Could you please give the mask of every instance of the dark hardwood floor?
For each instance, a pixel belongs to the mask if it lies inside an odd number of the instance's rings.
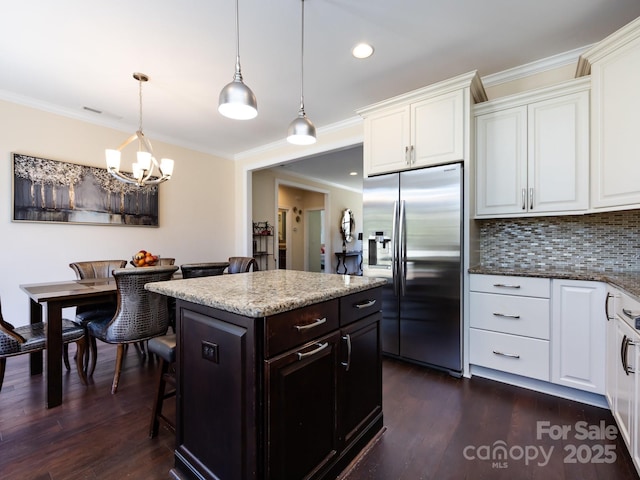
[[[585,422],[586,426],[616,425],[609,411],[478,378],[456,379],[440,372],[385,358],[383,371],[385,430],[362,457],[343,476],[346,480],[487,479],[589,479],[639,479],[621,439],[588,441],[575,439],[575,422]],[[134,348],[129,348],[117,395],[109,394],[116,354],[113,346],[99,344],[98,366],[88,389],[81,384],[75,370],[64,374],[64,405],[50,410],[44,408],[44,381],[42,376],[29,377],[27,355],[8,359],[6,377],[0,396],[0,476],[3,480],[147,479],[168,479],[173,462],[173,435],[162,426],[159,436],[151,441],[147,434],[157,363],[141,362]],[[548,421],[550,426],[571,426],[566,440],[551,440],[545,435],[539,440],[536,427],[537,421]],[[492,461],[477,458],[492,453],[500,442],[507,448],[507,457],[499,467]],[[616,455],[612,464],[591,461],[605,446]],[[572,444],[576,449],[576,463],[566,463]],[[527,463],[519,452],[539,455]],[[541,452],[542,447],[549,460],[545,465]]]

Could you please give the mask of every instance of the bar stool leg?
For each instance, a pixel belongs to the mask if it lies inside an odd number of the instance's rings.
[[[156,394],[153,407],[149,433],[149,437],[153,438],[157,436],[159,429],[159,421],[160,419],[164,420],[172,431],[175,431],[175,427],[171,421],[161,413],[165,399],[175,396],[175,388],[174,388],[168,392],[166,391],[167,383],[174,384],[174,377],[168,372],[171,365],[168,361],[163,358],[160,358],[160,370],[158,378]]]

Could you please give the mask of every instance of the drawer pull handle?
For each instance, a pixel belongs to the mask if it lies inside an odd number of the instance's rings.
[[[305,358],[313,355],[320,352],[325,349],[329,346],[329,345],[328,341],[323,344],[317,344],[318,346],[319,347],[311,351],[304,353],[297,352],[298,359],[299,360],[301,360]]]
[[[345,362],[341,362],[341,365],[345,367],[345,371],[349,371],[351,359],[351,348],[352,350],[351,342],[351,338],[349,334],[345,334],[342,338],[346,343],[347,349],[347,361]]]
[[[605,311],[605,315],[608,321],[612,320],[615,317],[611,317],[609,314],[609,310],[608,305],[609,307],[609,301],[613,296],[612,294],[608,292],[606,296],[605,303],[605,307],[604,305]]]
[[[519,319],[521,317],[518,315],[506,314],[495,312],[493,312],[494,317],[495,316],[509,318],[515,319]]]
[[[518,289],[522,287],[519,285],[512,284],[508,284],[496,283],[498,284],[493,284],[494,287],[511,288]]]
[[[640,314],[639,314],[628,309],[624,309],[624,307],[622,310],[625,315],[629,318],[633,320],[636,320],[639,316],[640,318]]]
[[[309,323],[311,324],[301,326],[297,325],[293,327],[298,331],[303,331],[320,325],[326,323],[326,317],[323,318],[314,320],[314,323]]]
[[[360,309],[367,308],[374,305],[376,302],[376,300],[374,299],[372,300],[367,300],[363,302],[355,304],[354,303],[354,307]]]
[[[497,351],[494,350],[493,353],[497,355],[504,356],[506,357],[519,359],[521,357],[517,354],[509,353],[505,353]]]

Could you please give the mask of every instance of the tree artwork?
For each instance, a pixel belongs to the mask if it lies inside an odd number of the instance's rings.
[[[74,223],[158,226],[158,186],[139,186],[124,183],[111,176],[106,169],[86,166],[13,153],[14,200],[13,211],[14,221],[40,221]]]

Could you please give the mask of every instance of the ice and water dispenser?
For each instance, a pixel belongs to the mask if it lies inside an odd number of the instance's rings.
[[[391,237],[387,236],[384,231],[377,231],[368,237],[368,266],[391,266],[392,255],[391,246]]]

